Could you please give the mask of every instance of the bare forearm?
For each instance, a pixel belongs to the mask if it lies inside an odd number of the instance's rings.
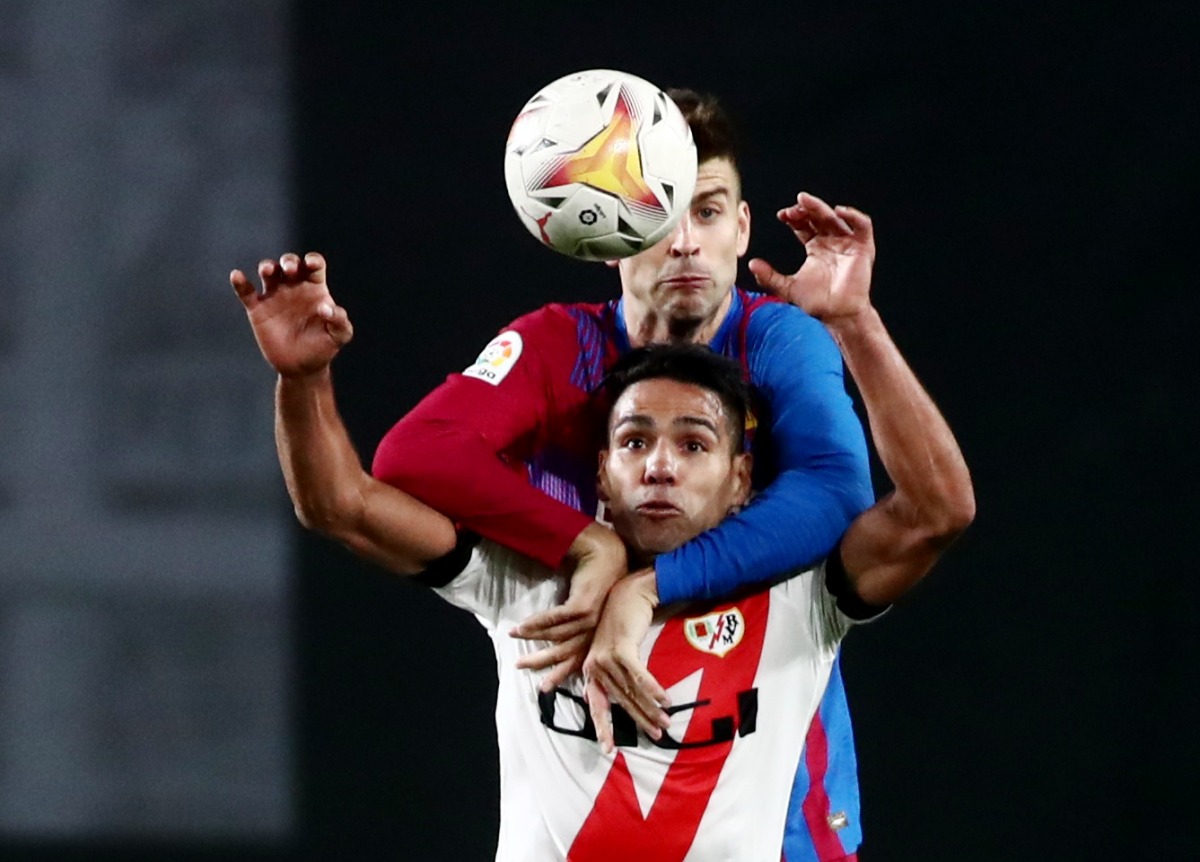
[[[336,408],[329,369],[303,377],[279,377],[276,389],[276,444],[286,485],[301,524],[344,543],[348,548],[394,571],[407,574],[419,571],[430,561],[449,552],[456,542],[453,524],[438,513],[400,491],[373,479],[365,472]]]
[[[299,519],[305,527],[330,533],[339,520],[347,520],[351,511],[362,504],[358,473],[362,473],[360,462],[337,413],[328,369],[308,377],[278,377],[276,389],[275,434],[278,453],[287,488]]]
[[[973,487],[963,456],[946,422],[897,349],[873,307],[829,325],[866,405],[873,439],[882,462],[895,488],[852,523],[841,543],[842,559],[859,596],[869,603],[881,605],[895,601],[931,568],[941,553],[971,522],[975,508]]]
[[[875,309],[869,308],[854,317],[829,325],[863,398],[877,452],[895,488],[896,495],[912,506],[922,522],[932,530],[953,532],[969,523],[974,513],[974,497],[970,475],[958,444],[942,415],[896,347]]]

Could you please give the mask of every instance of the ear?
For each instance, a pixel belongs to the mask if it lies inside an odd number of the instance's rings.
[[[604,263],[607,267],[614,269],[618,268],[620,263],[620,259],[614,259],[610,260],[605,260]]]
[[[737,254],[739,258],[745,255],[748,248],[750,236],[751,218],[749,205],[744,199],[738,202],[738,221]]]
[[[608,483],[606,467],[609,453],[607,449],[599,451],[599,463],[597,477],[597,492],[599,501],[606,503],[610,501],[611,497],[610,488]]]
[[[739,508],[747,503],[751,491],[752,455],[746,452],[734,455],[733,468],[734,486],[732,503],[735,508]]]

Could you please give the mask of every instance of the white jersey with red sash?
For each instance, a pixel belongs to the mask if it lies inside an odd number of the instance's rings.
[[[821,701],[841,638],[854,622],[840,612],[824,584],[823,566],[731,600],[663,608],[642,646],[642,657],[671,697],[671,726],[657,743],[644,736],[619,708],[614,711],[615,753],[605,756],[597,742],[578,681],[549,695],[538,691],[540,675],[515,668],[518,657],[542,646],[510,637],[507,631],[531,614],[559,603],[565,596],[566,580],[512,552],[483,541],[462,573],[438,592],[450,602],[474,613],[492,637],[498,664],[499,684],[496,713],[501,769],[501,824],[497,860],[509,862],[638,860],[642,862],[703,862],[723,860],[778,862],[793,781],[809,724]]]

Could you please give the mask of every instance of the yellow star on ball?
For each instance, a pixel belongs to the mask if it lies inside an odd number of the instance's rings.
[[[637,126],[623,89],[619,93],[612,117],[607,126],[551,173],[540,188],[549,188],[576,183],[584,184],[647,206],[665,209],[643,178],[640,153],[636,137]]]

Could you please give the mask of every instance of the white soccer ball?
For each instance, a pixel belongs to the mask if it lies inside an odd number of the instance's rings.
[[[636,254],[667,236],[690,206],[696,182],[697,156],[689,126],[677,106],[661,89],[635,75],[611,70],[589,70],[560,78],[540,90],[526,104],[514,122],[505,149],[505,175],[509,196],[522,221],[533,236],[557,251],[582,260],[612,260]]]

